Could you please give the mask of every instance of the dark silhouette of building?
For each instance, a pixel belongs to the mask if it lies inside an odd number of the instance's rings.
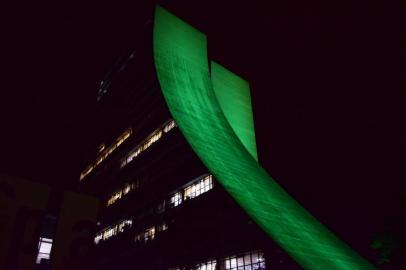
[[[88,165],[80,175],[80,191],[99,197],[101,203],[101,207],[94,239],[94,246],[87,262],[94,269],[245,269],[279,269],[278,266],[291,269],[297,266],[282,253],[216,181],[192,150],[177,127],[168,110],[159,87],[154,66],[152,50],[152,25],[148,24],[143,31],[140,40],[129,53],[123,56],[101,82],[97,97],[100,135],[94,139],[93,152],[90,156]]]

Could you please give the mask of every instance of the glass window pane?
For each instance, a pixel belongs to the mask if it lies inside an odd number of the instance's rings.
[[[243,266],[244,264],[244,258],[242,257],[238,257],[237,260],[237,265],[239,266]]]
[[[246,265],[252,264],[251,263],[251,255],[252,254],[249,253],[245,254],[244,259],[245,266]]]
[[[238,267],[237,266],[237,261],[235,257],[233,258],[231,258],[230,261],[231,269]]]
[[[226,269],[230,269],[231,268],[230,263],[230,259],[228,258],[224,260],[224,268]]]
[[[47,243],[41,243],[41,245],[39,251],[39,252],[44,253],[50,253],[52,245],[53,244]]]

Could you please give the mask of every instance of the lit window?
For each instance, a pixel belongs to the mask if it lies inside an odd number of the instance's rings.
[[[215,270],[216,268],[216,260],[209,260],[209,261],[196,265],[196,270]]]
[[[167,133],[175,127],[176,125],[174,121],[175,120],[170,120],[166,125],[165,123],[164,129],[163,129],[165,133]]]
[[[180,192],[176,192],[178,193],[173,194],[170,199],[170,202],[173,207],[175,207],[181,204],[182,202],[182,193]]]
[[[105,144],[102,143],[98,148],[98,153],[102,152],[105,148]]]
[[[132,187],[131,185],[125,185],[127,186],[123,189],[123,193],[124,195],[128,193],[129,193]]]
[[[53,240],[48,238],[40,238],[39,241],[38,253],[36,261],[37,264],[40,264],[42,259],[47,260],[49,260],[52,247]]]
[[[213,188],[213,182],[212,175],[204,175],[199,178],[191,184],[183,189],[183,190],[177,192],[172,195],[171,196],[169,201],[171,207],[175,207],[181,204],[183,201],[197,197]]]
[[[155,228],[154,226],[147,229],[143,232],[136,235],[135,237],[135,241],[138,242],[147,242],[154,239],[155,237]]]
[[[144,237],[146,242],[150,240],[153,240],[155,237],[155,227],[154,227],[147,229],[145,232]]]
[[[132,225],[132,221],[130,220],[125,220],[118,224],[118,232],[120,233],[124,232],[124,231],[126,228],[131,226]]]
[[[102,234],[97,234],[95,238],[94,239],[94,243],[97,244],[102,240]]]
[[[113,204],[131,191],[139,187],[139,183],[137,180],[136,182],[129,184],[131,183],[128,183],[122,188],[111,195],[107,202],[107,206],[109,206]]]
[[[157,233],[160,233],[167,230],[168,228],[168,227],[166,223],[162,223],[162,224],[155,226],[150,227],[148,228],[144,231],[135,235],[135,242],[145,243],[154,239]]]
[[[265,266],[265,260],[262,252],[258,251],[254,252],[250,252],[236,256],[231,256],[224,259],[223,260],[223,265],[225,270],[261,270],[266,269]]]
[[[169,270],[184,270],[188,269],[203,270],[215,270],[218,261],[220,265],[219,269],[228,270],[262,270],[266,269],[265,266],[265,260],[262,251],[255,251],[253,252],[249,252],[241,254],[237,256],[231,256],[221,259],[217,260],[208,260],[204,262],[196,264],[195,266],[189,267],[191,266],[173,267],[169,268]]]
[[[93,171],[93,169],[97,166],[104,160],[120,145],[127,139],[129,138],[132,133],[132,129],[130,128],[129,128],[116,139],[114,143],[107,148],[104,147],[104,144],[102,145],[103,147],[99,147],[99,152],[101,151],[100,155],[97,157],[95,162],[87,167],[81,174],[80,176],[80,180],[81,180]]]
[[[213,188],[213,186],[212,175],[208,175],[194,183],[184,189],[184,200],[191,199],[201,195],[201,194],[206,192]]]
[[[121,167],[123,167],[130,162],[136,157],[151,146],[154,143],[159,140],[162,136],[162,131],[157,131],[159,132],[154,133],[143,142],[139,145],[131,152],[127,155],[129,156],[121,162]]]
[[[132,161],[132,160],[144,151],[148,149],[150,146],[156,142],[161,139],[165,132],[166,133],[167,133],[176,126],[175,122],[173,120],[169,120],[159,128],[153,132],[143,141],[134,148],[121,160],[120,167],[122,168]]]
[[[121,221],[106,228],[105,228],[98,233],[96,235],[94,239],[95,244],[97,244],[101,241],[103,240],[104,241],[120,233],[122,233],[128,228],[132,226],[132,220],[123,220]]]
[[[157,226],[157,231],[160,232],[166,231],[168,228],[167,224],[165,223],[163,223]]]

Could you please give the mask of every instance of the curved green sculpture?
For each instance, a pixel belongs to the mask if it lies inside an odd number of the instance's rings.
[[[258,160],[254,127],[253,114],[251,104],[250,88],[248,82],[244,80],[230,71],[213,61],[211,61],[211,79],[214,92],[225,117],[240,140],[252,157]]]
[[[305,269],[312,270],[349,270],[374,269],[374,267],[361,257],[321,224],[281,188],[256,161],[252,146],[243,142],[248,138],[252,139],[252,135],[245,136],[234,120],[230,119],[231,113],[224,108],[224,100],[215,93],[209,69],[207,53],[207,44],[205,35],[158,6],[155,14],[154,37],[154,52],[155,66],[162,91],[169,108],[181,131],[190,145],[205,165],[237,202],[265,232]],[[219,85],[213,77],[215,87]]]

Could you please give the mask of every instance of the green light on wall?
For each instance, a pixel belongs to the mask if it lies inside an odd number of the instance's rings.
[[[250,88],[248,82],[244,80],[235,74],[213,61],[211,61],[211,79],[214,92],[224,115],[239,139],[251,155],[257,160],[258,160],[254,127],[253,114],[251,104]]]
[[[312,270],[341,270],[374,269],[374,267],[361,257],[320,223],[282,189],[257,162],[253,129],[247,133],[246,129],[253,125],[250,104],[237,105],[239,109],[245,106],[250,109],[232,116],[229,105],[237,101],[233,100],[238,94],[228,95],[226,91],[239,85],[223,81],[229,74],[213,63],[211,75],[208,64],[206,36],[162,8],[158,7],[155,14],[154,37],[154,58],[158,77],[163,94],[171,112],[185,138],[205,165],[237,202],[265,232],[305,269]],[[236,124],[241,117],[245,123],[241,127]],[[242,95],[243,102],[250,102],[247,96]]]

